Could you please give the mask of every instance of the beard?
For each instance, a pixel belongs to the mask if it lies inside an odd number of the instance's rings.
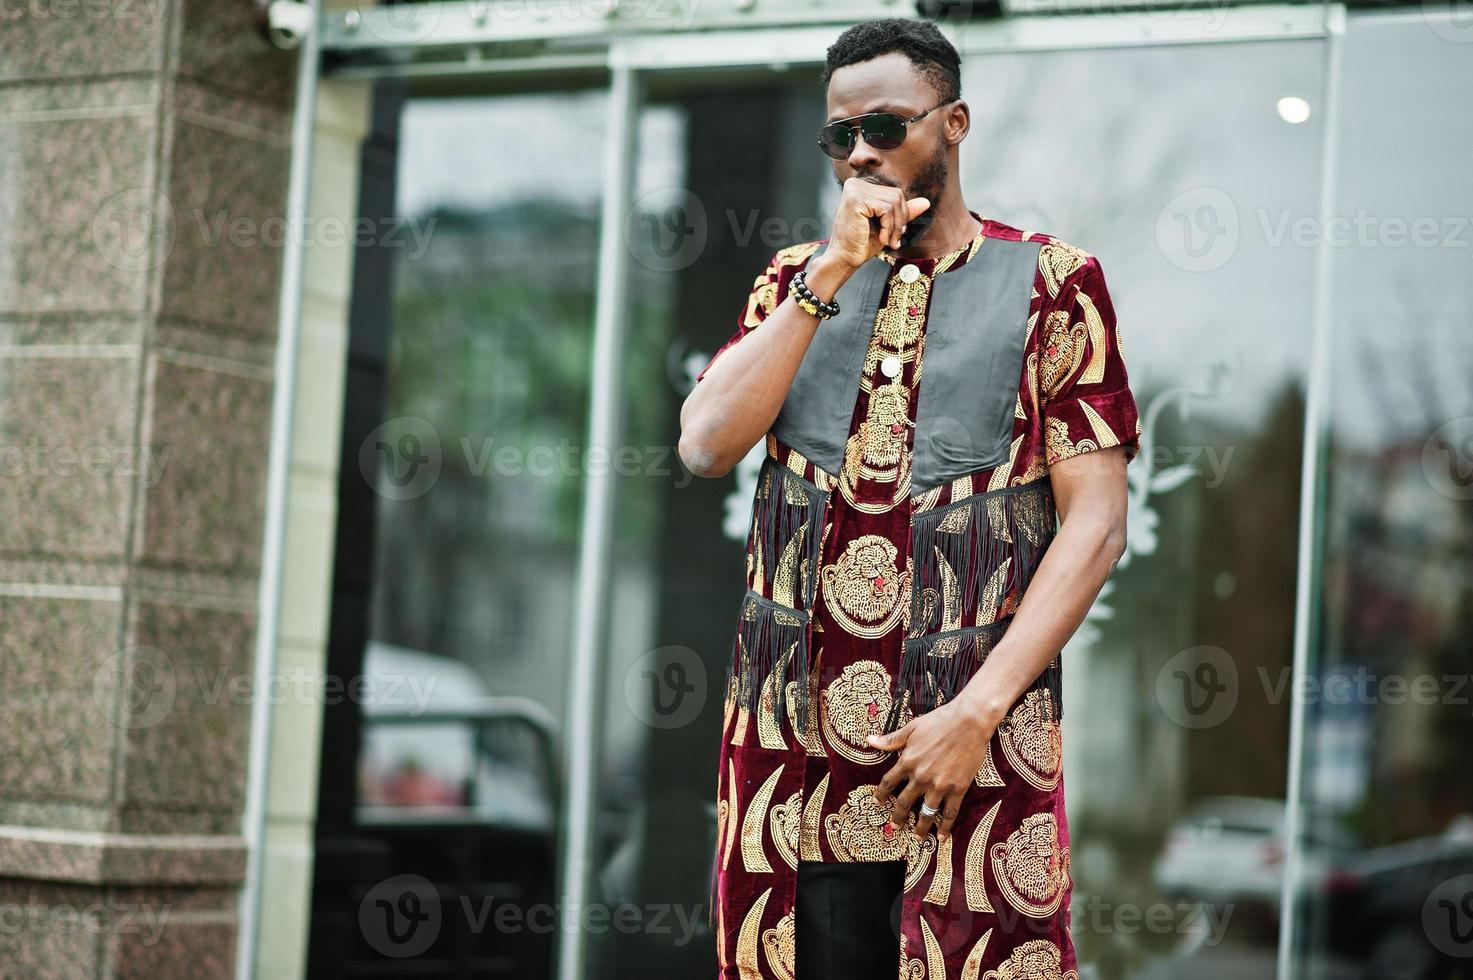
[[[938,140],[934,147],[934,151],[913,178],[905,185],[904,190],[907,198],[922,196],[927,198],[934,208],[949,175],[945,142]],[[861,174],[857,173],[852,175],[873,183],[899,187],[900,183],[892,178],[875,172]],[[842,189],[845,179],[835,175],[836,184]]]

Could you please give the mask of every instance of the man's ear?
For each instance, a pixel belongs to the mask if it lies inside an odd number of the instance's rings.
[[[964,100],[959,100],[951,105],[946,120],[945,134],[948,143],[953,145],[958,144],[966,138],[970,129],[970,108]]]

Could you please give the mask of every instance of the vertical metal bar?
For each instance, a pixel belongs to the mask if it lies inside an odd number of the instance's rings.
[[[609,465],[579,467],[585,474],[572,660],[569,669],[565,748],[566,763],[559,858],[560,901],[557,976],[562,980],[584,980],[587,939],[581,925],[589,894],[594,840],[595,796],[607,659],[600,654],[605,641],[609,558],[616,486]],[[586,444],[588,453],[601,452],[604,461],[614,458],[621,411],[622,344],[626,318],[627,254],[623,240],[624,223],[632,198],[640,79],[634,68],[613,63],[609,96],[610,130],[607,137],[600,228],[591,389]]]
[[[273,699],[264,696],[276,671],[296,384],[302,303],[305,219],[310,185],[319,65],[320,25],[320,0],[309,0],[315,21],[303,40],[298,55],[286,215],[289,232],[283,255],[279,297],[279,324],[274,366],[272,415],[268,459],[266,504],[259,589],[249,758],[242,832],[248,846],[246,880],[238,901],[237,980],[253,980],[257,954],[267,811]]]
[[[1289,685],[1291,708],[1284,842],[1285,850],[1276,974],[1282,980],[1292,978],[1300,914],[1299,903],[1303,855],[1301,846],[1305,740],[1305,699],[1296,695],[1311,669],[1312,646],[1318,633],[1316,610],[1319,594],[1319,567],[1322,547],[1323,508],[1331,369],[1333,253],[1326,237],[1321,235],[1315,258],[1311,353],[1306,394],[1296,580],[1292,677]],[[1318,214],[1323,228],[1337,201],[1341,62],[1346,13],[1343,4],[1326,4],[1326,55],[1323,94],[1325,109],[1321,144]]]

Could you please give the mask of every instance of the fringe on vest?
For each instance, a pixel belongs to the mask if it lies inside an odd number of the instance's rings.
[[[1021,485],[975,495],[911,516],[913,568],[911,618],[892,706],[884,730],[893,732],[908,719],[956,698],[1004,634],[1033,574],[1056,533],[1057,519],[1049,480],[1045,477]],[[1029,687],[1047,693],[1042,706],[1046,719],[1062,718],[1062,665],[1057,655]]]
[[[737,638],[732,651],[728,676],[736,680],[737,703],[755,712],[765,697],[779,720],[787,713],[787,681],[793,680],[797,731],[808,730],[809,621],[816,590],[824,514],[829,494],[781,465],[770,455],[764,456],[755,491],[749,537],[749,585],[741,606]]]

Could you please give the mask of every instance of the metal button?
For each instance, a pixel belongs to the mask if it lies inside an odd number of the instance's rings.
[[[919,268],[912,264],[907,264],[900,269],[899,274],[899,278],[904,282],[908,284],[913,283],[920,278],[921,273]]]
[[[902,365],[900,359],[896,356],[892,354],[885,357],[880,364],[880,369],[885,376],[892,379],[896,378],[900,374]]]

